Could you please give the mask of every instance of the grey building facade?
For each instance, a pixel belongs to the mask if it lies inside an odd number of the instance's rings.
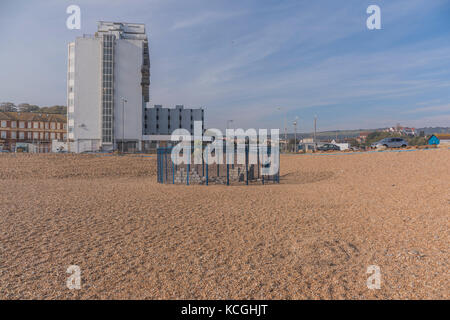
[[[205,128],[204,123],[204,109],[202,108],[194,109],[186,108],[182,105],[178,105],[174,108],[163,108],[162,105],[156,105],[152,108],[145,108],[144,125],[144,134],[143,138],[144,142],[144,149],[154,149],[155,147],[173,145],[171,141],[171,135],[175,129],[186,129],[192,136],[194,133],[194,121],[202,121],[203,132]]]
[[[204,125],[204,109],[201,108],[195,109],[186,108],[182,105],[178,105],[174,108],[164,108],[160,105],[156,105],[152,108],[145,108],[144,127],[144,134],[151,136],[171,135],[174,130],[182,128],[188,130],[192,135],[194,128],[194,121],[201,121]]]

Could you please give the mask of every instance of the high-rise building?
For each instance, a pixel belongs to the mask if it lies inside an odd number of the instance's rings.
[[[78,38],[68,45],[68,102],[68,137],[73,152],[122,149],[126,150],[141,150],[144,130],[144,115],[146,104],[149,100],[150,68],[149,47],[144,25],[131,23],[99,22],[97,32],[93,35],[87,35]]]

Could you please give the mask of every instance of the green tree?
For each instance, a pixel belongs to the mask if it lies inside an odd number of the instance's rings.
[[[427,139],[423,136],[415,136],[417,137],[412,137],[408,139],[408,144],[411,146],[417,146],[426,145],[427,143]]]
[[[45,113],[62,114],[66,114],[67,112],[67,108],[66,106],[56,105],[54,106],[48,107],[44,107],[40,108],[40,112]]]
[[[23,112],[39,112],[40,109],[39,106],[35,105],[31,105],[27,103],[22,103],[17,106],[18,110],[18,111]]]
[[[0,111],[7,112],[13,112],[17,111],[17,108],[15,104],[11,102],[3,102],[1,103],[0,104]]]

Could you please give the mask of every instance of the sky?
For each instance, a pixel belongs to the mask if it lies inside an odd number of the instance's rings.
[[[205,107],[206,127],[224,128],[228,120],[233,120],[232,126],[236,128],[287,128],[292,133],[294,119],[299,118],[298,132],[310,132],[316,115],[319,131],[330,130],[389,127],[400,123],[406,126],[450,126],[450,0],[343,0],[286,0],[282,1],[268,0],[84,0],[76,1],[54,0],[31,1],[19,0],[0,0],[0,100],[45,106],[66,104],[67,44],[78,36],[95,33],[98,20],[145,23],[150,45],[151,70],[150,105],[161,104],[169,108],[181,103],[187,107]],[[66,8],[73,3],[81,7],[81,30],[68,30]],[[377,4],[381,10],[381,30],[369,30],[366,25],[368,5]]]

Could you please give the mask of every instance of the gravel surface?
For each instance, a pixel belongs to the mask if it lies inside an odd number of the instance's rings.
[[[308,155],[287,155],[281,157],[282,175],[280,185],[250,186],[206,186],[160,185],[156,183],[156,157],[73,155],[0,155],[0,299],[433,299],[449,299],[450,149],[423,151],[314,156]],[[70,290],[66,287],[67,269],[71,264],[81,267],[81,290]],[[369,290],[365,282],[369,276],[366,272],[369,265],[378,265],[381,271],[381,290]]]

